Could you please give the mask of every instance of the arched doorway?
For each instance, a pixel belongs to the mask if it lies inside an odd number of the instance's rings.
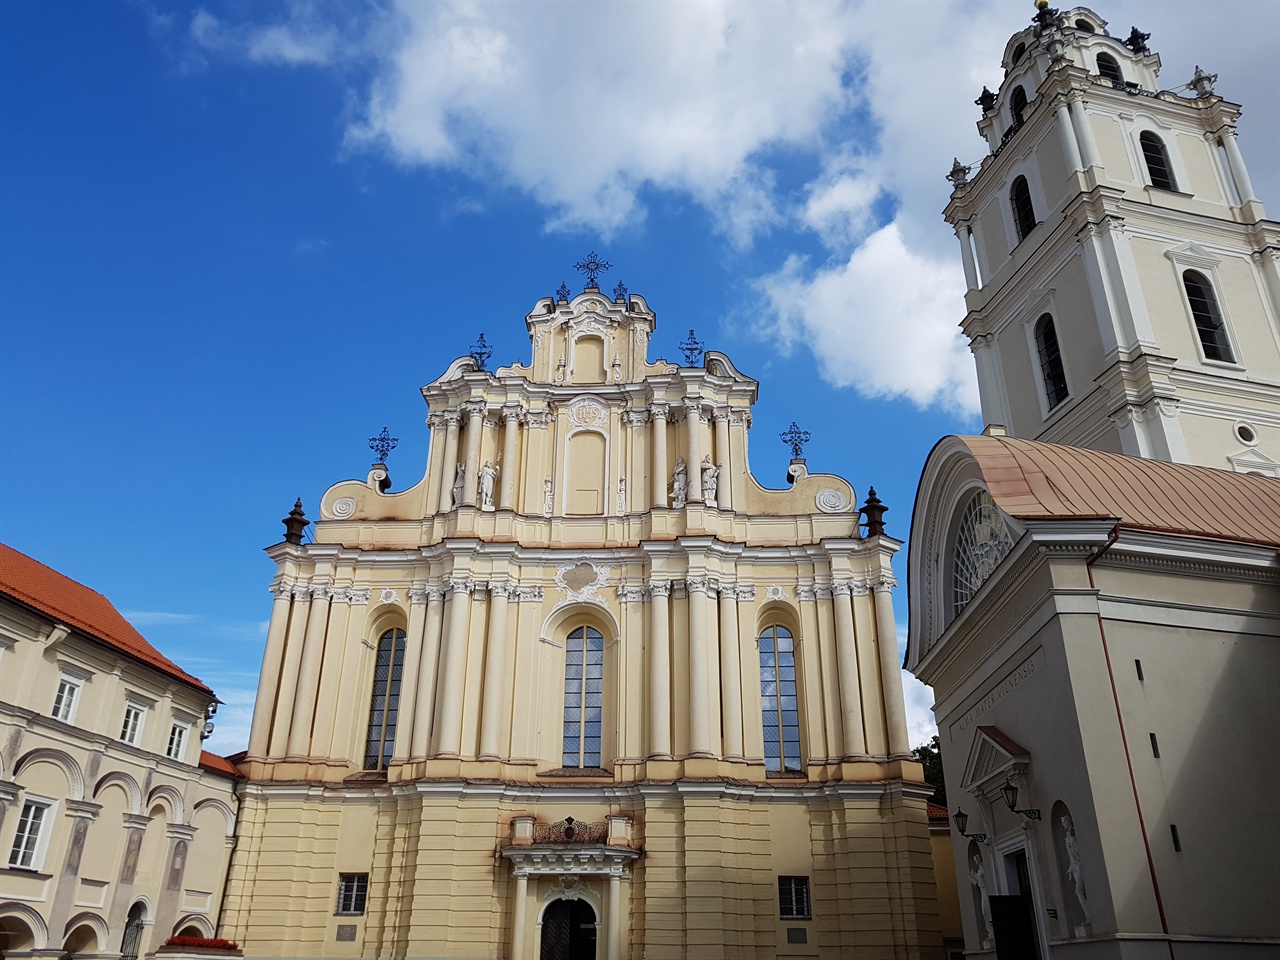
[[[121,960],[137,960],[140,950],[140,943],[144,927],[146,911],[145,903],[140,901],[133,904],[129,911],[124,930],[121,949]]]
[[[547,906],[542,918],[540,960],[596,960],[596,915],[589,903],[581,899],[557,899]]]

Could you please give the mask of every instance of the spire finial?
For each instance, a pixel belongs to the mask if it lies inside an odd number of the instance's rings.
[[[289,515],[281,521],[286,526],[285,542],[300,545],[303,541],[303,532],[309,524],[305,517],[300,497],[299,497]]]
[[[883,520],[884,513],[888,512],[888,508],[884,506],[877,496],[874,487],[869,487],[867,498],[860,512],[865,519],[866,537],[879,536],[885,534],[885,526]]]

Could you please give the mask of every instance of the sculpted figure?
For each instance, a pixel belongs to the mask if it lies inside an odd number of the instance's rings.
[[[482,507],[493,508],[495,481],[499,471],[490,462],[486,460],[479,472],[479,488]]]
[[[969,878],[973,886],[977,888],[984,929],[980,930],[984,948],[989,948],[991,941],[991,911],[986,886],[985,870],[981,857],[975,854],[971,859],[973,867],[969,872]]]
[[[465,480],[465,465],[459,463],[452,489],[453,508],[456,509],[461,505]]]
[[[1064,844],[1068,860],[1067,877],[1073,884],[1075,896],[1080,906],[1086,925],[1089,921],[1084,881],[1077,838],[1074,832],[1073,823],[1069,815],[1063,815],[1060,820],[1064,835]],[[1084,935],[1085,931],[1082,924],[1076,928],[1076,935]]]
[[[687,504],[688,488],[688,480],[686,463],[683,457],[677,457],[671,488],[672,501],[671,506],[675,508],[682,508]]]
[[[704,504],[712,507],[716,506],[716,497],[719,469],[712,463],[710,454],[706,454],[701,465],[701,479]]]

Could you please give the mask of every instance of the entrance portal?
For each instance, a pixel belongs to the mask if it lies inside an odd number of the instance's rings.
[[[570,900],[558,899],[549,904],[544,913],[541,928],[541,941],[540,960],[596,960],[596,915],[590,904],[580,899]]]

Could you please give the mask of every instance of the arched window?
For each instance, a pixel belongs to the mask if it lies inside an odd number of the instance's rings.
[[[1026,177],[1020,176],[1015,179],[1011,188],[1010,197],[1018,240],[1024,240],[1037,224]]]
[[[1164,142],[1158,135],[1149,131],[1143,131],[1139,138],[1152,186],[1176,192],[1177,186]]]
[[[139,901],[133,904],[129,910],[124,928],[120,956],[121,960],[137,960],[140,948],[140,943],[146,917],[146,908],[143,902]]]
[[[600,631],[584,626],[571,631],[566,642],[566,669],[564,703],[563,758],[562,765],[567,768],[598,768],[601,764],[601,755],[604,641]]]
[[[375,662],[364,763],[364,770],[382,770],[388,766],[392,756],[397,723],[406,635],[402,629],[390,629],[383,633],[379,641]]]
[[[1035,339],[1047,404],[1051,410],[1068,397],[1068,392],[1064,369],[1054,323],[1052,316],[1046,313],[1038,319],[1035,329]]]
[[[1011,56],[1011,66],[1019,63],[1025,54],[1026,49],[1025,44],[1020,43],[1015,46]]]
[[[1123,86],[1124,80],[1119,64],[1115,58],[1105,53],[1100,53],[1096,56],[1098,71],[1101,76],[1110,81],[1115,86]]]
[[[765,629],[759,639],[762,715],[765,765],[767,773],[801,772],[800,740],[794,643],[791,633],[784,627],[772,626]]]
[[[960,520],[955,541],[952,582],[953,587],[952,617],[958,616],[1012,548],[1012,538],[1001,512],[985,490],[981,490],[970,499]]]
[[[1022,86],[1016,86],[1011,95],[1010,108],[1012,121],[1015,128],[1021,127],[1024,122],[1024,112],[1028,102],[1026,93]]]
[[[1091,34],[1095,32],[1093,25],[1086,20],[1081,19],[1077,19],[1074,24],[1075,27],[1083,32]]]
[[[1235,361],[1230,345],[1222,315],[1212,286],[1204,275],[1194,270],[1188,270],[1183,273],[1183,283],[1204,354],[1207,359],[1229,362]]]

